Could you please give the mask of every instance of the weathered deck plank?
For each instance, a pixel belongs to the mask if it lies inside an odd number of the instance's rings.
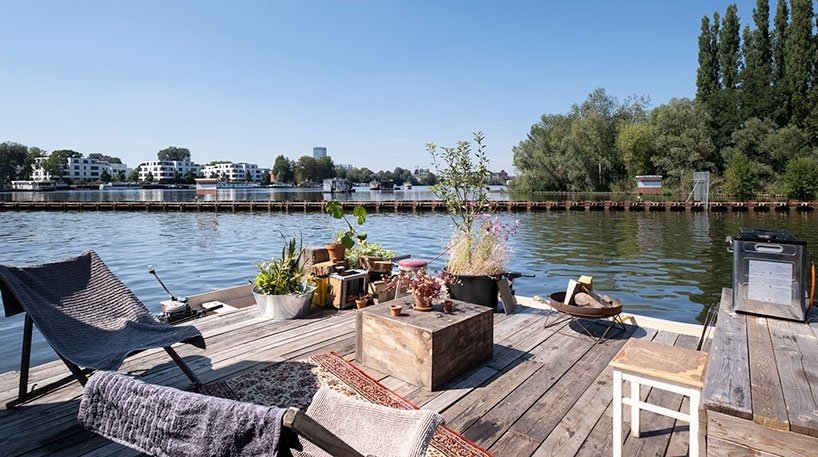
[[[495,342],[494,359],[448,384],[440,392],[429,392],[380,373],[369,373],[416,404],[442,412],[454,429],[498,455],[595,455],[611,452],[610,371],[606,365],[625,339],[594,345],[592,340],[564,326],[543,329],[544,311],[521,306],[519,314],[495,316]],[[355,363],[354,310],[326,312],[311,319],[282,322],[254,320],[254,312],[242,310],[236,313],[195,322],[207,338],[208,348],[205,352],[182,344],[177,350],[202,378],[210,382],[262,364],[298,360],[318,352],[333,351]],[[75,420],[81,389],[76,382],[12,411],[0,411],[0,455],[36,455],[137,456],[137,452],[80,429]],[[148,382],[183,387],[190,383],[162,351],[147,351],[128,358],[121,369],[138,374]],[[34,368],[37,382],[64,375],[65,369],[60,362]],[[11,398],[16,391],[16,376],[5,376],[0,381],[0,397]],[[636,334],[629,337],[653,338],[656,332],[630,327]]]

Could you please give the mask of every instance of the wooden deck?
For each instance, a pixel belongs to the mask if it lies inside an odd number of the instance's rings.
[[[612,435],[612,399],[611,370],[606,366],[627,338],[638,338],[695,349],[697,337],[631,326],[622,338],[595,345],[592,339],[563,324],[545,329],[546,311],[520,305],[514,315],[494,315],[494,359],[434,393],[367,369],[369,374],[416,405],[442,412],[449,426],[498,456],[587,456],[610,455]],[[334,351],[355,362],[355,310],[327,311],[306,319],[278,322],[255,320],[255,309],[245,309],[229,315],[201,319],[195,323],[205,336],[209,348],[203,351],[188,345],[177,346],[177,350],[206,383],[223,378],[265,362],[294,360],[325,351]],[[13,410],[0,410],[0,455],[137,455],[134,451],[80,429],[76,419],[81,387],[74,381],[62,389]],[[687,424],[675,425],[675,420],[645,412],[642,419],[642,438],[630,438],[625,427],[624,455],[684,455],[687,451]],[[139,374],[148,382],[185,388],[190,383],[162,350],[144,352],[128,359],[119,371]],[[68,371],[61,363],[53,362],[32,369],[32,382],[42,382],[62,376]],[[681,409],[682,396],[643,388],[643,396],[662,406]],[[17,374],[12,372],[0,374],[1,404],[16,396]]]

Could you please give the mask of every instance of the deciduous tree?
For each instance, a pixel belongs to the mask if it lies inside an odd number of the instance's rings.
[[[179,161],[188,161],[191,159],[191,155],[190,151],[186,148],[180,148],[175,146],[171,146],[161,150],[157,154],[158,160]]]

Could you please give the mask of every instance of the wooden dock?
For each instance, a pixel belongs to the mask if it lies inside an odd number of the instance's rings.
[[[218,213],[259,212],[296,213],[323,212],[326,202],[320,201],[206,201],[184,202],[142,201],[91,201],[87,202],[73,201],[1,201],[0,211],[80,211],[159,212],[214,212]],[[811,212],[818,209],[818,201],[788,201],[710,202],[708,206],[700,202],[670,201],[495,201],[498,211],[519,212],[563,212],[567,211],[588,212],[707,212]],[[420,201],[374,201],[344,202],[348,205],[361,205],[371,212],[378,213],[397,212],[406,213],[437,212],[446,213],[446,207],[442,201],[424,200]]]
[[[415,404],[441,412],[450,427],[498,456],[585,456],[610,455],[612,442],[612,400],[611,369],[606,365],[629,337],[695,349],[698,337],[628,325],[626,335],[597,345],[590,337],[564,325],[544,328],[547,311],[520,305],[513,315],[494,314],[494,348],[492,360],[446,385],[441,391],[430,392],[365,368],[371,376]],[[194,322],[206,337],[208,348],[203,351],[188,345],[177,345],[177,350],[205,382],[221,379],[267,362],[297,360],[318,352],[333,351],[354,362],[356,310],[324,311],[304,319],[276,322],[258,320],[252,307],[230,314],[205,318]],[[130,456],[138,453],[81,429],[76,419],[81,388],[75,381],[59,390],[13,410],[0,410],[0,455]],[[687,426],[665,417],[644,413],[641,438],[626,437],[624,455],[685,455],[687,448]],[[147,382],[186,388],[189,382],[163,351],[153,350],[128,358],[119,371],[139,374]],[[32,369],[32,382],[43,382],[63,376],[67,371],[60,362],[52,362]],[[652,402],[679,410],[682,405],[682,396],[644,389],[642,394]],[[16,371],[0,374],[0,391],[3,404],[15,396],[18,379]]]

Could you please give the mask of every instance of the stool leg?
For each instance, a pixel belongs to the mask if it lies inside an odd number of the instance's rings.
[[[692,389],[689,396],[690,398],[690,408],[689,415],[690,413],[689,428],[689,457],[699,457],[699,407],[701,392],[696,389]]]
[[[631,379],[630,383],[631,391],[631,435],[638,438],[640,437],[640,409],[638,405],[640,398],[640,383]]]
[[[622,457],[622,378],[622,374],[619,370],[615,369],[613,371],[613,457]]]

